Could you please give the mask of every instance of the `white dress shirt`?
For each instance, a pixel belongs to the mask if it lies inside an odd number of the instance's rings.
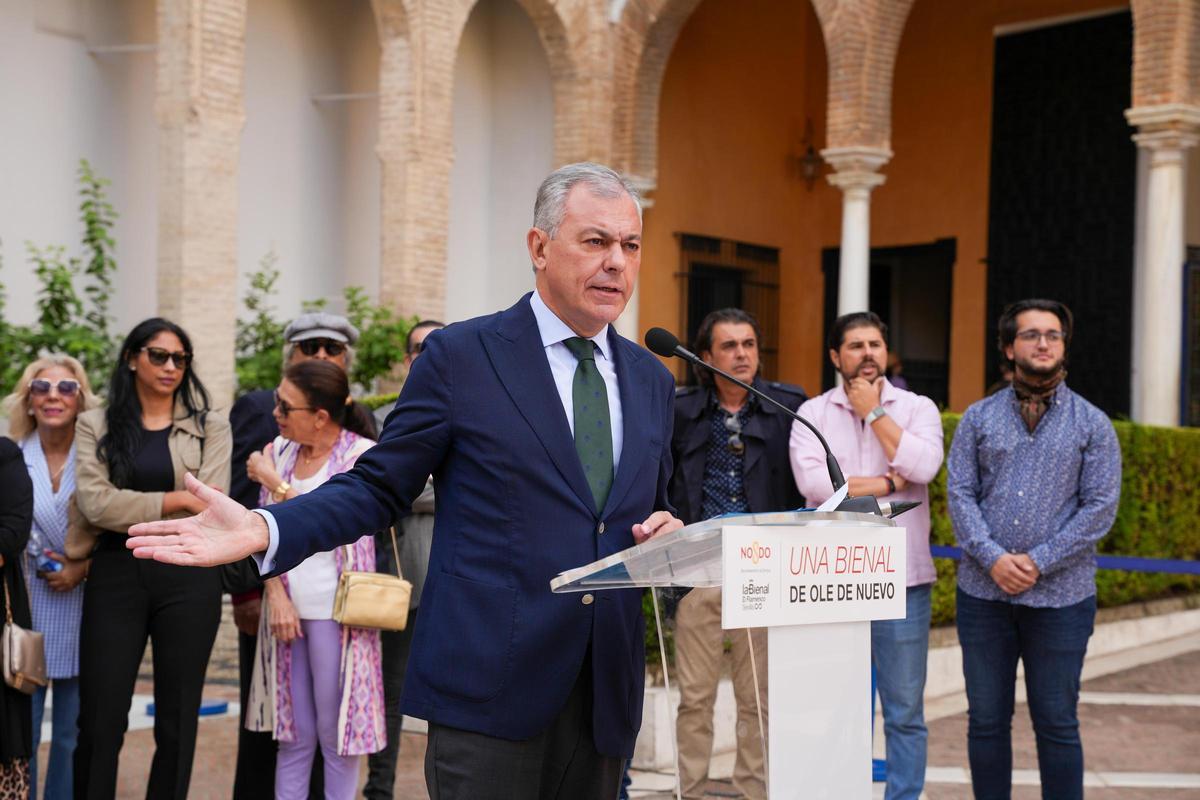
[[[535,289],[531,296],[530,303],[537,324],[544,349],[572,436],[574,432],[573,405],[573,380],[578,361],[565,344],[565,340],[578,335],[548,307]],[[613,463],[614,475],[620,460],[623,444],[623,418],[621,401],[609,335],[610,325],[606,326],[591,339],[597,346],[595,362],[607,388],[613,449]],[[278,525],[272,514],[266,509],[253,509],[268,523],[269,543],[264,555],[253,554],[262,575],[272,571],[279,538]]]

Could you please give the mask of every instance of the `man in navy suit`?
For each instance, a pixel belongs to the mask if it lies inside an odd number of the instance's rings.
[[[192,480],[188,487],[211,505],[199,517],[134,526],[129,544],[137,556],[173,563],[208,566],[255,554],[265,571],[284,572],[313,552],[331,549],[403,516],[431,473],[439,497],[431,559],[401,703],[404,712],[430,721],[425,773],[432,798],[613,798],[640,726],[644,678],[643,623],[639,591],[623,590],[583,594],[552,594],[548,583],[560,571],[596,560],[680,526],[667,501],[674,382],[657,359],[611,330],[632,292],[640,263],[641,221],[636,191],[614,171],[596,164],[573,164],[555,171],[540,186],[527,244],[535,272],[535,291],[504,312],[449,326],[430,335],[376,446],[359,458],[355,469],[294,500],[253,513]]]

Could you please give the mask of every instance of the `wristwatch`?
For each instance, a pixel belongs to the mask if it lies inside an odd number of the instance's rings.
[[[279,485],[271,492],[272,496],[279,500],[283,500],[289,490],[292,488],[290,483],[286,481],[281,481]]]
[[[871,425],[877,420],[887,414],[886,410],[880,405],[870,411],[865,418],[866,425]]]

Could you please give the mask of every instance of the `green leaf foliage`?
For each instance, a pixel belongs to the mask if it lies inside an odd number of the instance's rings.
[[[239,393],[277,386],[282,374],[285,323],[276,318],[273,302],[281,272],[276,268],[278,258],[271,252],[261,260],[258,271],[250,276],[250,287],[242,301],[249,317],[237,322],[236,369]],[[344,290],[345,316],[360,331],[351,368],[351,382],[370,391],[379,379],[392,376],[405,357],[404,345],[409,331],[419,319],[398,317],[390,308],[372,302],[363,287],[351,286]],[[329,305],[326,297],[303,301],[302,313],[327,310]]]
[[[40,287],[35,302],[36,324],[16,325],[3,318],[6,298],[0,284],[0,393],[11,392],[26,365],[44,354],[58,352],[69,354],[79,359],[87,371],[94,388],[101,389],[106,383],[119,343],[110,329],[112,321],[109,310],[113,289],[112,278],[116,271],[115,246],[111,231],[117,216],[106,196],[108,181],[97,176],[88,161],[83,159],[78,170],[83,258],[69,257],[65,246],[27,244],[28,257]]]

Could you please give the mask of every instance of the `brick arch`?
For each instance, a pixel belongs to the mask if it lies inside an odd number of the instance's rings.
[[[587,41],[585,20],[574,20],[564,17],[565,3],[550,0],[515,0],[516,4],[524,11],[537,33],[547,59],[552,85],[554,125],[555,162],[566,163],[586,158],[588,147],[585,127],[581,121],[587,118],[588,96],[576,54],[585,51]],[[451,84],[460,41],[470,15],[479,0],[456,0],[447,12],[449,28],[453,36],[450,63]]]
[[[1173,104],[1200,105],[1200,7],[1192,0],[1134,0],[1131,4],[1134,32],[1132,103],[1134,107],[1159,106]]]
[[[627,173],[645,190],[652,190],[657,185],[658,132],[659,108],[662,82],[671,53],[682,27],[702,0],[648,0],[628,3],[622,8],[618,24],[616,52],[618,57],[614,72],[615,92],[619,102],[615,103],[614,134],[614,161],[617,168]]]
[[[891,105],[894,66],[902,33],[913,0],[812,0],[825,40],[829,73],[826,148],[877,148],[890,151]]]

